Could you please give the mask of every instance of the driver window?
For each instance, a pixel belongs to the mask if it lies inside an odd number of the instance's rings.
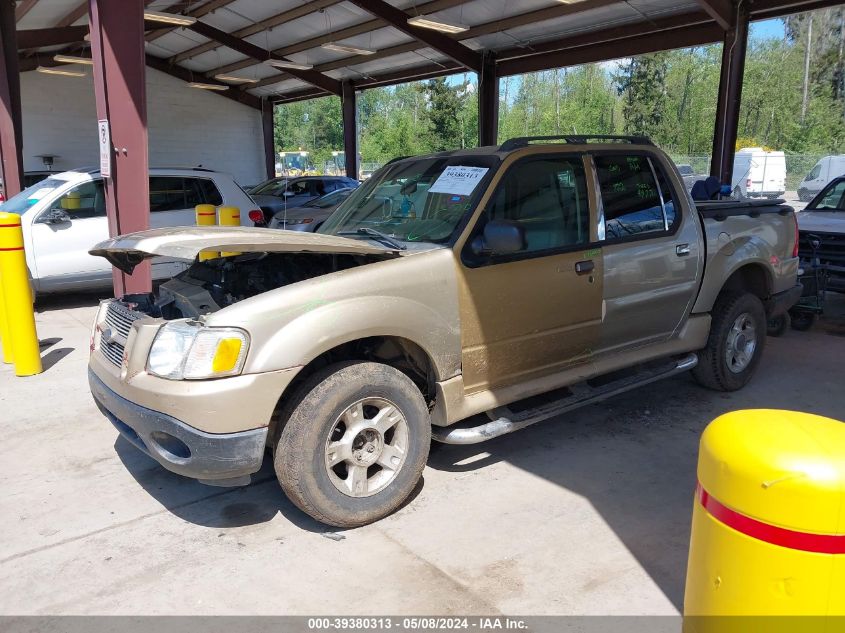
[[[576,157],[556,157],[520,162],[511,168],[495,195],[492,204],[488,209],[488,219],[515,221],[525,229],[527,252],[540,251],[586,244],[589,240],[589,216],[586,181],[582,161]]]
[[[814,180],[818,178],[820,174],[821,166],[820,164],[817,164],[811,171],[809,175],[808,176],[808,180]]]
[[[818,208],[840,209],[845,208],[843,205],[843,194],[845,194],[845,181],[841,181],[832,187],[818,206]]]
[[[51,209],[64,211],[72,220],[85,219],[106,216],[106,210],[103,181],[101,180],[87,182],[76,186],[66,193],[54,203]]]
[[[290,184],[287,188],[285,193],[296,196],[309,194],[309,186],[308,181],[298,181]]]

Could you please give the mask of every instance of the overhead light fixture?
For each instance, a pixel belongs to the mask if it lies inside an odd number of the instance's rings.
[[[145,10],[143,15],[145,20],[178,26],[188,26],[192,25],[198,21],[194,17],[169,13],[147,10]]]
[[[264,62],[271,66],[284,69],[307,70],[313,69],[313,65],[310,64],[300,63],[288,60],[280,59],[269,59]]]
[[[214,90],[221,91],[228,90],[229,86],[224,85],[220,84],[215,84],[199,82],[188,82],[188,87],[206,90]]]
[[[63,70],[58,68],[54,68],[39,66],[36,69],[37,72],[45,74],[65,76],[72,77],[85,77],[87,73],[80,71]]]
[[[72,64],[78,64],[93,65],[93,59],[89,58],[61,54],[57,54],[52,58],[57,62]]]
[[[370,55],[375,54],[376,51],[335,43],[327,43],[321,45],[322,48],[328,50],[347,53],[357,55]]]
[[[408,17],[407,23],[414,26],[442,32],[450,34],[456,34],[468,31],[470,27],[463,24],[453,23],[449,23],[423,16]]]
[[[236,84],[251,84],[258,83],[259,79],[251,78],[241,77],[223,74],[218,74],[213,76],[214,78],[221,81],[224,81]]]

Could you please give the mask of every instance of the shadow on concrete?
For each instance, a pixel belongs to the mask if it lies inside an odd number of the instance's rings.
[[[74,348],[66,347],[56,348],[43,355],[41,360],[42,364],[42,368],[45,373],[60,361],[74,351]]]
[[[289,501],[278,485],[269,451],[265,456],[262,468],[254,474],[250,485],[242,487],[224,488],[209,486],[170,472],[131,444],[119,435],[113,447],[126,468],[139,484],[168,510],[180,518],[193,524],[217,528],[236,528],[268,522],[279,513],[302,530],[320,534],[340,533],[344,530],[323,525],[302,512]],[[418,495],[424,484],[422,479],[403,506],[411,502]]]

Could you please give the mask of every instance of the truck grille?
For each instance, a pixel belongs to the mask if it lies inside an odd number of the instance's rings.
[[[110,337],[102,336],[100,340],[100,350],[104,357],[119,368],[122,364],[126,342],[133,323],[146,315],[130,310],[117,301],[113,301],[108,306],[105,317],[103,331],[111,331]]]

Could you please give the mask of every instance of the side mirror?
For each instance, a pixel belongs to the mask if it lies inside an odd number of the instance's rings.
[[[43,222],[50,224],[60,224],[72,221],[70,217],[63,209],[54,208],[49,211],[44,217]]]
[[[525,231],[523,226],[517,222],[504,220],[491,220],[485,225],[483,234],[476,237],[470,246],[475,254],[507,254],[514,253],[524,250],[526,246]]]

